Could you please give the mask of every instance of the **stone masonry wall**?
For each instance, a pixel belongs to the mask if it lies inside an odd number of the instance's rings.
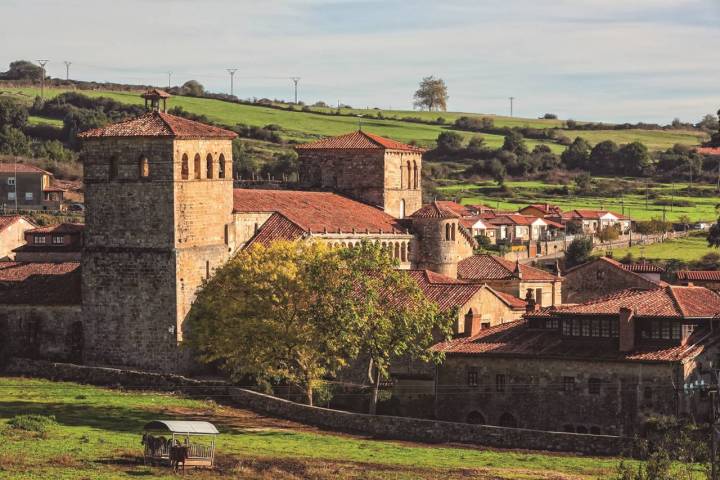
[[[59,361],[81,361],[81,354],[83,345],[82,326],[82,312],[80,306],[44,306],[22,305],[3,305],[0,312],[0,358],[7,356],[20,356]]]
[[[203,395],[227,395],[225,401],[231,405],[328,429],[370,435],[375,437],[431,443],[459,442],[499,448],[519,448],[541,450],[576,452],[597,455],[633,454],[633,439],[623,437],[566,433],[477,425],[391,416],[374,416],[309,406],[296,403],[218,382],[193,380],[176,375],[164,375],[135,371],[44,362],[35,362],[23,359],[12,359],[5,365],[4,373],[11,375],[26,375],[65,381],[71,381],[96,385],[151,388],[158,390],[169,390],[202,398]]]
[[[563,303],[581,303],[603,297],[622,290],[630,288],[648,289],[657,287],[657,285],[636,274],[626,271],[601,260],[596,260],[569,271],[565,276],[562,295]]]

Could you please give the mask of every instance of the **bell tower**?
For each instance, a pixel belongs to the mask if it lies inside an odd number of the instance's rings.
[[[86,216],[85,243],[82,260],[83,320],[85,340],[84,361],[88,363],[129,366],[158,371],[175,372],[187,370],[191,364],[188,352],[179,348],[183,338],[185,321],[198,288],[214,269],[227,260],[233,247],[232,210],[232,140],[236,133],[157,111],[167,96],[153,94],[150,98],[144,96],[151,111],[138,118],[81,133],[83,145]]]

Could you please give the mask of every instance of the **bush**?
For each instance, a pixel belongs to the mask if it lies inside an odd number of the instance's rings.
[[[57,424],[55,416],[40,415],[34,414],[28,414],[26,415],[17,415],[9,420],[8,424],[10,428],[25,431],[39,433],[45,433],[47,429]]]

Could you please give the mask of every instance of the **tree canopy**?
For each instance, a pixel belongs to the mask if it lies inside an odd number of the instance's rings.
[[[444,80],[433,76],[423,77],[418,89],[414,95],[414,105],[421,109],[426,109],[430,111],[447,111],[448,92]]]

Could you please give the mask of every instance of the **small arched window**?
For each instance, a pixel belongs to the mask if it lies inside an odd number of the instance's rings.
[[[219,159],[218,178],[223,179],[225,178],[226,166],[225,162],[225,158],[223,154],[220,154]]]
[[[451,240],[454,241],[455,241],[456,235],[456,224],[454,223],[452,224],[451,233]]]
[[[213,177],[213,159],[211,154],[208,154],[206,158],[206,177],[204,178],[210,179],[214,178]]]
[[[405,175],[405,170],[402,164],[402,162],[401,160],[400,167],[400,187],[401,189],[404,187]]]
[[[400,257],[402,262],[406,262],[407,261],[407,257],[406,244],[404,241],[401,246],[401,257]]]
[[[118,177],[119,171],[118,159],[117,156],[112,156],[110,159],[108,176],[110,180],[116,179]]]
[[[408,173],[407,176],[407,181],[406,188],[411,190],[412,186],[412,175],[411,164],[409,160],[408,160],[406,164]]]
[[[140,159],[139,162],[139,174],[140,178],[149,178],[150,174],[150,172],[149,161],[147,157],[143,155]]]
[[[181,176],[182,180],[188,180],[189,178],[189,161],[188,156],[187,154],[183,154],[182,158],[181,169]]]
[[[418,169],[417,164],[414,160],[413,163],[413,187],[414,189],[418,189]]]
[[[446,241],[450,241],[451,239],[451,227],[449,223],[448,222],[445,226],[445,239]]]
[[[194,179],[201,179],[201,158],[199,154],[196,154],[194,158]]]
[[[399,259],[400,259],[400,245],[399,243],[395,243],[394,248],[394,258]]]

